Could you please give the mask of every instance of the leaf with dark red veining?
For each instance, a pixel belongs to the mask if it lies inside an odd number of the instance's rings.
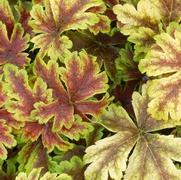
[[[107,77],[105,72],[100,72],[98,65],[95,61],[95,58],[91,56],[84,52],[78,53],[80,54],[74,53],[69,57],[65,61],[65,68],[63,67],[59,68],[57,63],[54,61],[49,61],[47,65],[40,59],[36,59],[35,71],[37,75],[43,79],[47,84],[48,88],[52,89],[54,101],[48,104],[44,103],[38,103],[35,105],[37,110],[32,113],[33,117],[41,122],[48,122],[53,116],[54,120],[53,130],[61,129],[64,125],[67,129],[71,127],[74,121],[74,113],[78,114],[82,117],[87,114],[93,115],[97,115],[108,103],[107,98],[102,98],[104,99],[98,101],[89,99],[96,95],[96,94],[105,93],[107,89]],[[66,90],[63,86],[61,80],[65,82]],[[62,76],[60,80],[59,76]]]
[[[1,22],[0,23],[0,65],[2,65],[6,63],[9,63],[14,64],[20,67],[23,67],[26,63],[29,60],[27,56],[27,53],[24,52],[28,47],[29,36],[28,35],[24,35],[24,31],[21,26],[20,24],[15,24],[13,31],[9,39],[8,35],[6,25]]]
[[[40,5],[33,6],[31,13],[33,20],[30,22],[34,32],[38,34],[31,40],[35,44],[35,48],[40,48],[41,53],[44,55],[47,53],[51,58],[55,58],[62,57],[63,54],[66,54],[67,50],[71,48],[72,44],[68,37],[63,35],[61,36],[62,33],[68,30],[86,29],[90,26],[93,25],[99,21],[98,17],[95,14],[88,11],[92,7],[100,6],[104,3],[99,0],[74,0],[70,2],[63,0],[44,0],[44,6]]]
[[[115,179],[119,179],[123,178],[123,172],[125,180],[136,180],[145,179],[150,180],[154,177],[157,179],[165,179],[163,180],[172,179],[180,179],[181,171],[174,166],[173,160],[181,161],[180,154],[181,156],[181,138],[175,138],[171,135],[168,136],[159,134],[155,131],[174,127],[174,125],[153,119],[147,112],[147,108],[149,100],[146,93],[147,87],[143,86],[142,96],[137,92],[133,92],[133,99],[132,103],[136,119],[136,122],[133,122],[125,110],[121,107],[113,104],[108,107],[108,111],[105,111],[100,117],[100,123],[112,132],[117,133],[110,137],[105,138],[96,142],[95,145],[91,146],[86,149],[86,154],[84,158],[85,163],[91,163],[85,171],[85,176],[86,180],[91,180],[95,179],[106,180],[110,178]],[[129,154],[130,155],[129,162],[128,159]]]
[[[148,53],[146,57],[140,61],[139,68],[143,74],[145,71],[148,76],[156,76],[165,75],[165,77],[160,79],[151,81],[150,84],[150,88],[148,89],[148,93],[151,99],[148,110],[154,118],[159,119],[169,120],[176,121],[180,121],[181,117],[180,110],[180,94],[181,84],[180,82],[181,62],[180,58],[181,54],[181,45],[180,47],[181,39],[181,29],[179,25],[173,22],[167,30],[167,33],[162,33],[155,37],[156,43]]]
[[[181,5],[180,0],[140,0],[137,5],[136,8],[133,4],[127,3],[123,5],[119,4],[114,6],[113,9],[114,12],[117,16],[118,23],[118,27],[123,34],[129,36],[128,39],[131,42],[136,44],[135,49],[136,49],[135,56],[139,61],[140,57],[138,56],[144,56],[154,43],[154,36],[164,31],[171,21],[172,22],[178,22],[178,24],[181,20]],[[161,22],[163,23],[161,28]]]
[[[18,69],[18,67],[9,64],[4,66],[4,72],[5,78],[4,87],[3,85],[4,91],[8,96],[8,100],[5,104],[6,108],[9,112],[13,113],[14,117],[19,121],[27,121],[31,120],[30,116],[31,112],[34,108],[34,104],[37,102],[41,101],[43,102],[47,102],[51,100],[51,90],[47,90],[46,84],[40,79],[37,79],[32,89],[31,86],[30,88],[27,72],[23,69]]]
[[[40,124],[36,122],[28,122],[25,125],[24,129],[23,127],[23,136],[25,140],[29,140],[33,142],[36,141],[37,141],[38,138],[41,137],[42,141],[44,147],[48,149],[48,152],[50,152],[56,147],[61,150],[64,151],[69,150],[67,149],[72,148],[72,145],[66,141],[62,139],[59,133],[53,132],[52,129],[52,124],[50,123],[44,124]]]

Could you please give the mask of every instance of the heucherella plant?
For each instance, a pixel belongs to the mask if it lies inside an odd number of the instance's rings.
[[[181,87],[180,78],[181,70],[180,66],[181,50],[181,0],[175,0],[28,0],[0,0],[0,180],[150,180],[181,180],[181,130],[180,91]]]

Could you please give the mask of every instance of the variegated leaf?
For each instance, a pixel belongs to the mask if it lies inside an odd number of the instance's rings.
[[[110,178],[118,180],[124,177],[125,180],[138,180],[142,179],[151,180],[153,177],[158,180],[162,179],[175,180],[180,178],[181,171],[176,168],[172,160],[176,160],[181,162],[181,138],[175,138],[171,135],[161,135],[154,131],[173,127],[173,125],[162,121],[158,121],[150,117],[150,116],[147,112],[147,107],[149,100],[146,94],[145,87],[141,96],[138,92],[134,92],[133,97],[133,106],[136,118],[136,123],[133,122],[127,113],[121,106],[111,105],[108,110],[101,115],[101,123],[112,132],[116,132],[116,134],[98,141],[95,145],[91,146],[86,149],[86,154],[84,158],[85,163],[91,163],[85,172],[85,180],[92,180],[97,179],[102,180],[106,180]]]

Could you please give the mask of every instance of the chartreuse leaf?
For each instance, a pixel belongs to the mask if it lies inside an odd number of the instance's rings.
[[[28,34],[24,35],[24,31],[21,25],[22,24],[17,23],[15,24],[11,35],[9,39],[8,35],[7,28],[5,24],[3,24],[0,20],[0,65],[2,65],[6,63],[11,63],[16,65],[20,67],[23,67],[26,63],[29,60],[27,56],[28,54],[24,52],[28,47],[29,36]]]
[[[125,35],[129,35],[129,36],[128,40],[136,44],[135,49],[136,47],[136,57],[137,55],[138,57],[141,52],[147,52],[149,48],[153,45],[154,41],[153,37],[161,32],[161,29],[165,29],[169,24],[171,21],[180,22],[181,20],[181,4],[180,0],[166,1],[168,0],[140,0],[137,5],[137,8],[134,7],[134,5],[126,3],[127,4],[121,5],[119,4],[113,7],[114,12],[117,16],[118,22],[121,32]],[[161,25],[161,21],[162,23],[164,25]]]
[[[43,55],[47,53],[51,58],[55,58],[60,57],[67,52],[67,50],[71,48],[72,44],[68,37],[61,34],[68,30],[86,29],[90,26],[95,24],[99,22],[99,18],[95,14],[88,11],[90,8],[102,5],[103,4],[102,0],[73,0],[69,1],[61,0],[45,0],[43,5],[34,5],[31,12],[32,20],[30,23],[32,27],[34,32],[38,34],[31,40],[35,44],[35,48],[40,48],[40,50]]]
[[[162,135],[157,133],[156,131],[172,127],[174,126],[163,121],[158,121],[152,118],[147,112],[148,98],[146,94],[146,87],[143,87],[143,92],[141,96],[138,92],[133,92],[133,100],[132,102],[136,118],[136,123],[133,122],[125,110],[121,107],[113,104],[109,106],[108,111],[104,112],[100,117],[101,121],[100,122],[108,129],[116,134],[98,141],[95,145],[91,146],[86,149],[86,154],[84,158],[85,163],[91,163],[85,172],[85,180],[92,180],[97,179],[102,180],[107,180],[109,177],[118,180],[123,177],[123,172],[125,172],[124,179],[127,180],[137,180],[144,179],[148,180],[155,179],[180,179],[181,171],[174,166],[173,159],[181,163],[181,138],[175,138],[171,135]],[[130,158],[127,166],[128,157]]]
[[[43,79],[43,81],[47,83],[48,88],[52,89],[52,92],[54,100],[50,103],[35,103],[36,110],[33,111],[32,116],[40,122],[45,123],[49,121],[52,117],[54,119],[53,128],[55,131],[61,129],[64,125],[64,127],[69,129],[72,125],[74,121],[74,114],[77,114],[84,118],[87,114],[95,116],[100,113],[103,108],[109,103],[106,97],[100,100],[92,99],[94,95],[98,94],[105,93],[108,87],[107,84],[108,79],[105,72],[100,72],[99,65],[95,62],[96,58],[87,54],[87,53],[83,51],[79,53],[79,55],[75,52],[70,56],[65,59],[65,67],[59,68],[58,63],[52,60],[50,60],[46,65],[40,57],[36,59],[35,67],[35,71],[37,75]],[[66,87],[66,90],[62,84],[62,80]],[[61,81],[59,77],[59,76],[61,76]]]
[[[42,176],[41,173],[41,168],[36,168],[32,170],[28,176],[27,174],[23,172],[19,173],[15,180],[51,180],[49,179],[56,180],[72,180],[72,178],[66,174],[60,174],[60,175],[53,173],[48,172],[46,173]]]
[[[159,79],[151,81],[150,86],[148,90],[148,93],[151,99],[150,104],[149,102],[148,110],[154,118],[167,120],[172,119],[172,121],[180,121],[181,117],[180,108],[180,78],[181,68],[180,64],[181,48],[181,29],[179,25],[173,24],[172,27],[168,29],[169,33],[162,33],[155,37],[156,41],[156,45],[149,51],[147,55],[144,59],[140,61],[139,68],[143,74],[145,71],[148,76],[153,76],[164,75],[169,73],[173,73],[166,77]],[[178,28],[171,29],[175,26]]]
[[[53,170],[53,172],[60,174],[65,173],[69,175],[73,180],[75,179],[75,180],[77,179],[84,180],[84,173],[85,167],[83,162],[81,158],[77,156],[73,156],[69,161],[67,160],[62,161],[59,163],[58,163],[55,161],[51,161],[51,164],[50,165]]]

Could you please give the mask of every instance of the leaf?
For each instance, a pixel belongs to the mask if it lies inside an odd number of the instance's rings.
[[[17,130],[21,128],[23,125],[23,123],[19,121],[16,120],[11,113],[10,114],[7,110],[3,109],[0,109],[0,119],[6,120],[5,121],[7,125],[8,123],[8,126],[14,129],[18,129]]]
[[[144,59],[140,61],[139,68],[142,73],[146,72],[148,76],[153,76],[164,75],[168,74],[166,77],[156,80],[151,81],[150,86],[148,90],[148,93],[151,99],[148,110],[154,118],[168,120],[176,121],[180,121],[181,117],[179,110],[180,108],[179,101],[180,103],[180,73],[181,67],[180,69],[180,65],[181,45],[180,47],[181,39],[181,33],[180,29],[174,28],[173,33],[169,32],[161,34],[155,37],[156,41],[156,45],[149,51],[147,55]],[[173,28],[177,26],[177,24],[173,24]],[[169,73],[173,73],[170,76]]]
[[[84,165],[82,161],[79,157],[75,156],[73,156],[70,161],[62,161],[58,166],[57,164],[57,168],[56,173],[60,173],[58,174],[64,173],[70,176],[73,180],[76,179],[84,180]]]
[[[167,25],[171,22],[173,21],[178,22],[180,22],[181,20],[181,4],[180,0],[174,0],[170,1],[164,0],[151,0],[151,4],[152,2],[158,10],[159,11],[160,11],[161,16],[165,24]]]
[[[34,108],[34,104],[39,101],[45,102],[51,100],[51,90],[47,90],[47,86],[46,85],[41,79],[37,79],[34,84],[33,88],[30,87],[27,72],[23,69],[17,69],[19,68],[13,65],[8,64],[4,66],[5,83],[3,88],[6,93],[8,96],[9,100],[5,103],[6,108],[9,112],[13,113],[15,118],[19,121],[29,121],[31,120],[30,116],[31,112]]]
[[[136,8],[132,5],[127,3],[123,5],[118,4],[112,8],[114,12],[117,16],[118,22],[118,26],[123,34],[125,35],[129,35],[128,40],[136,44],[135,49],[136,49],[136,53],[135,57],[139,60],[142,53],[146,53],[154,43],[154,41],[153,37],[161,32],[161,31],[166,30],[166,28],[169,24],[171,21],[179,22],[181,21],[180,17],[181,4],[179,0],[168,1],[166,0],[140,0],[138,3]],[[163,25],[162,27],[161,23],[162,21]]]
[[[28,34],[24,35],[24,31],[20,24],[19,23],[15,24],[11,35],[9,39],[8,34],[6,26],[1,21],[0,23],[0,65],[2,65],[6,63],[11,63],[16,65],[20,67],[23,67],[27,61],[29,61],[28,56],[27,58],[27,53],[23,52],[28,48],[28,44],[29,38]]]
[[[23,172],[19,173],[15,180],[47,180],[51,179],[56,180],[71,180],[71,177],[65,174],[62,174],[58,175],[54,173],[46,172],[42,177],[41,174],[41,168],[34,168],[30,173],[28,176],[27,174]]]
[[[52,124],[50,123],[44,124],[40,124],[36,122],[28,122],[25,125],[24,129],[23,127],[23,135],[24,139],[29,140],[33,141],[31,142],[37,141],[40,136],[41,136],[42,142],[45,148],[47,148],[48,152],[51,152],[56,146],[59,150],[66,151],[72,148],[72,144],[71,144],[67,141],[64,140],[60,135],[60,133],[56,133],[52,131]]]
[[[110,137],[108,137],[96,142],[96,144],[87,148],[84,158],[85,163],[91,163],[85,172],[85,180],[91,180],[96,179],[105,180],[109,177],[113,179],[119,179],[123,178],[123,172],[125,180],[136,180],[145,179],[150,180],[154,177],[156,179],[180,179],[181,171],[176,168],[173,163],[173,160],[180,162],[181,142],[181,138],[175,138],[171,135],[162,135],[157,133],[156,131],[173,127],[174,125],[153,119],[147,112],[147,107],[149,100],[146,94],[146,87],[143,86],[142,96],[137,92],[133,92],[133,101],[132,101],[136,119],[135,124],[131,119],[127,113],[122,107],[112,104],[107,111],[102,114],[100,122],[108,129],[116,134]]]
[[[9,148],[11,148],[15,146],[16,145],[16,141],[11,133],[11,128],[7,125],[3,119],[0,119],[0,125],[1,123],[0,128],[0,158],[4,160],[5,159],[7,158],[7,152],[6,147]]]
[[[155,37],[156,43],[148,53],[146,57],[140,62],[139,67],[142,73],[146,72],[148,76],[156,76],[168,73],[172,73],[177,72],[181,69],[179,56],[181,55],[181,45],[180,47],[181,39],[181,26],[177,27],[176,23],[171,24],[175,26],[173,34],[168,33],[170,32],[160,34]]]
[[[40,48],[41,53],[44,55],[47,53],[51,58],[55,59],[62,56],[62,52],[66,54],[68,49],[72,48],[72,44],[67,36],[62,35],[62,33],[69,30],[86,29],[91,25],[97,24],[99,20],[96,15],[88,11],[91,8],[103,4],[102,0],[73,0],[70,4],[68,1],[60,0],[46,0],[44,2],[44,6],[40,5],[34,5],[32,10],[31,15],[33,19],[30,23],[32,27],[34,32],[37,34],[31,41],[35,44],[35,48]]]
[[[43,146],[41,141],[39,140],[37,141],[32,143],[30,142],[25,145],[24,146],[21,150],[18,155],[18,161],[20,165],[19,168],[20,173],[22,171],[23,171],[27,173],[30,173],[33,168],[38,168],[43,167],[43,171],[45,171],[45,173],[48,169],[48,156],[46,150]]]
[[[106,5],[104,4],[99,5],[101,6],[97,6],[89,9],[90,12],[97,14],[97,17],[99,20],[96,24],[92,25],[89,26],[89,30],[95,34],[95,35],[99,33],[100,32],[104,33],[108,33],[110,30],[110,24],[111,22],[109,18],[105,15],[104,16],[106,9]]]
[[[116,63],[117,75],[116,73],[118,83],[120,83],[121,80],[125,81],[129,81],[138,79],[142,76],[138,69],[138,66],[136,62],[134,62],[134,54],[133,49],[131,45],[132,44],[126,44],[125,47],[125,49],[120,49],[119,56],[116,60],[115,63]]]
[[[56,131],[62,128],[63,126],[68,129],[71,127],[74,121],[74,113],[79,115],[84,118],[85,118],[87,114],[95,116],[108,104],[106,97],[100,100],[89,99],[96,95],[96,94],[105,93],[107,89],[107,77],[105,72],[100,72],[98,65],[95,61],[95,57],[89,56],[86,52],[82,51],[79,55],[77,53],[73,53],[71,56],[66,58],[65,63],[65,67],[59,68],[58,64],[55,61],[51,60],[46,64],[39,58],[36,59],[35,70],[36,74],[43,79],[43,81],[47,83],[48,88],[52,89],[53,98],[54,98],[53,102],[49,103],[36,103],[36,110],[32,114],[33,117],[40,122],[46,123],[52,118],[54,119],[53,128]],[[65,89],[63,85],[62,80],[67,88]],[[62,77],[60,82],[59,74]]]
[[[125,42],[126,38],[120,32],[116,32],[111,36],[106,34],[102,34],[100,33],[94,37],[91,33],[79,31],[80,32],[68,32],[67,35],[73,43],[73,50],[77,51],[81,51],[83,49],[87,50],[85,51],[92,55],[97,56],[97,60],[101,66],[102,62],[105,65],[106,71],[110,78],[114,81],[115,73],[116,75],[115,59],[118,57],[119,53],[119,49]]]

